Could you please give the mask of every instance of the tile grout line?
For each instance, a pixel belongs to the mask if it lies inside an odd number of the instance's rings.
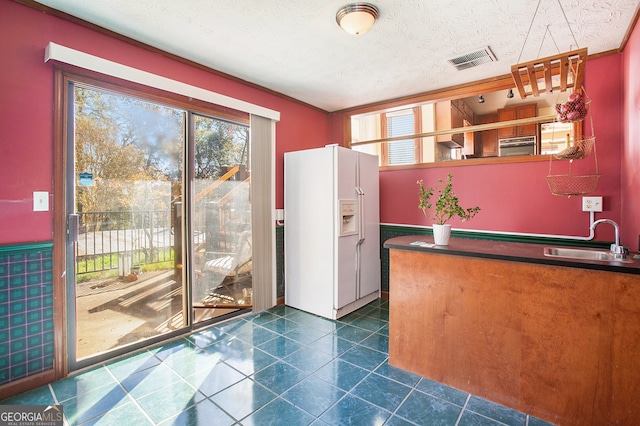
[[[51,382],[51,383],[47,383],[47,386],[54,400],[56,406],[57,405],[62,405],[56,395]],[[63,410],[63,424],[66,426],[70,425],[72,423],[70,423],[66,412],[64,412],[64,407]]]
[[[304,412],[306,412],[317,420],[325,412],[335,405],[335,403],[333,404],[324,411],[317,416],[312,414],[290,402],[282,396],[285,392],[294,387],[301,382],[313,376],[313,374],[316,371],[310,373],[295,366],[285,359],[290,356],[306,347],[309,347],[309,343],[304,343],[287,336],[283,333],[264,326],[278,319],[274,319],[274,320],[259,324],[253,324],[259,327],[274,333],[276,335],[274,338],[260,344],[264,344],[269,341],[274,340],[280,337],[290,339],[295,342],[301,344],[303,347],[291,353],[286,356],[282,357],[265,352],[266,353],[272,356],[276,359],[276,362],[281,362],[303,372],[306,376],[302,380],[283,392],[277,394],[270,389],[265,388],[276,395],[276,398],[273,400],[281,399],[286,402],[291,404]],[[273,313],[281,319],[285,319],[294,323],[301,327],[306,327],[304,323],[296,321],[286,317],[290,314],[281,315]],[[317,330],[325,334],[316,340],[318,340],[336,331],[326,332],[322,330]],[[256,410],[251,413],[247,414],[246,418],[258,412],[264,408],[264,406]],[[244,376],[252,380],[255,380],[251,378],[258,372],[255,372],[251,376]],[[330,361],[325,364],[326,365],[339,357],[335,357]],[[259,350],[261,350],[259,347],[252,344],[253,347]],[[261,371],[269,367],[268,366],[260,370]],[[245,418],[236,421],[241,422]],[[223,407],[219,407],[224,411],[226,412]],[[342,399],[341,397],[336,403]],[[250,342],[247,343],[251,344]],[[234,418],[233,416],[230,417]]]
[[[129,399],[133,401],[133,403],[143,414],[152,425],[158,425],[149,415],[132,395],[130,395],[129,391],[124,387],[120,381],[113,373],[106,363],[104,363],[103,366],[112,377],[118,385],[126,394]],[[158,358],[152,353],[148,350],[144,351],[148,353],[153,357],[155,357],[160,360],[161,364],[164,361]],[[102,415],[106,415],[109,411]]]
[[[351,392],[359,385],[368,377],[374,372],[369,370],[369,374],[365,375],[362,379],[352,386],[350,390],[346,391],[345,390],[345,394],[331,405],[318,416],[317,416],[316,420],[321,420],[320,417],[324,414],[329,411],[343,400],[349,395],[354,398],[356,398],[368,404],[370,404],[378,408],[383,409],[383,408],[376,405],[354,394]],[[338,359],[337,357],[333,359]],[[355,365],[350,363],[348,364]]]
[[[199,402],[194,404],[188,408],[194,407],[199,404],[206,400],[208,401],[218,408],[232,419],[234,420],[235,424],[241,424],[239,419],[234,416],[230,412],[220,405],[215,402],[212,398],[212,396],[229,388],[238,382],[232,384],[218,391],[212,395],[207,395],[203,393],[190,382],[181,374],[169,365],[164,363],[168,358],[164,359],[158,358],[155,354],[151,354],[160,360],[160,362],[177,375],[188,385],[194,389],[196,393],[199,392],[205,397]],[[256,384],[261,385],[261,384],[253,379],[249,376],[230,365],[220,358],[216,364],[223,364],[242,375],[245,379],[253,380]],[[229,336],[229,338],[237,338],[237,337],[223,331],[223,333]],[[160,421],[160,424],[166,422],[172,417]],[[201,347],[194,343],[195,346],[201,350],[205,350]],[[177,414],[178,417],[187,410],[184,410]],[[150,419],[154,425],[159,424]],[[274,392],[264,386],[268,390],[275,394]],[[147,413],[143,411],[148,418]],[[248,414],[250,415],[254,413]]]
[[[362,379],[352,386],[350,390],[346,391],[344,395],[333,403],[317,416],[314,416],[316,420],[320,420],[321,416],[332,409],[349,395],[360,400],[390,413],[390,417],[393,416],[393,413],[366,400],[352,393],[354,389],[372,375],[376,369],[380,367],[383,363],[388,361],[388,354],[360,344],[365,340],[380,331],[384,326],[379,328],[376,330],[371,330],[349,323],[337,320],[331,320],[337,325],[341,325],[332,332],[327,334],[335,333],[339,329],[347,326],[351,326],[369,332],[368,336],[355,342],[348,339],[343,339],[354,345],[349,349],[344,352],[345,354],[357,346],[376,351],[386,355],[385,359],[368,372]],[[342,359],[341,354],[334,357],[331,362],[338,360],[362,369],[363,367],[352,363],[346,360]],[[369,317],[376,320],[383,321],[378,318]],[[313,376],[313,373],[310,373],[306,378]],[[297,323],[303,326],[305,324]],[[290,320],[295,322],[294,320]]]
[[[409,397],[414,391],[418,391],[417,387],[421,380],[418,380],[411,388],[411,389],[393,411],[391,415],[391,417],[396,416],[399,409],[407,400]],[[411,421],[408,420],[403,417],[398,415],[398,417],[408,421],[409,422],[413,424],[415,424],[415,422]],[[396,381],[397,383],[403,384],[405,384],[400,382]],[[393,380],[395,381],[394,379],[388,378],[389,380]],[[388,361],[388,356],[387,358],[387,363]]]
[[[52,383],[48,383],[47,385],[49,389],[49,390],[52,395],[54,399],[54,401],[56,405],[60,405],[60,403],[55,392],[53,388]]]
[[[338,402],[343,399],[348,392],[331,405],[317,416],[307,411],[303,408],[296,405],[286,399],[282,395],[305,380],[314,375],[314,374],[319,368],[314,371],[310,373],[297,367],[284,359],[288,357],[303,349],[303,347],[286,356],[282,357],[272,355],[277,361],[275,362],[281,362],[299,370],[306,374],[305,378],[301,380],[297,383],[288,389],[276,395],[276,399],[280,399],[291,404],[295,407],[310,415],[316,419],[314,420],[319,420],[320,416],[330,409]],[[300,344],[304,347],[309,347],[309,344],[300,342],[294,339],[292,339],[279,332],[274,331],[270,330],[271,331],[278,335],[272,339],[273,340],[278,337],[288,338]],[[339,358],[337,356],[332,358],[332,360],[324,364],[321,368]],[[248,417],[264,408],[264,406],[259,409],[247,415],[245,418]],[[299,325],[304,327],[304,324],[288,319],[290,321],[294,322]],[[323,338],[324,337],[332,333],[331,332],[324,334]],[[246,377],[250,378],[258,372],[254,372],[251,376]],[[287,320],[286,315],[281,317]],[[269,391],[273,392],[271,389],[267,388]],[[259,349],[256,345],[255,348]],[[261,371],[265,369],[259,370]]]
[[[456,421],[455,426],[458,426],[460,422],[465,410],[466,410],[468,403],[471,397],[471,394],[467,394],[467,397],[463,406],[460,412]]]
[[[307,375],[306,377],[288,389],[281,393],[277,395],[276,399],[279,398],[288,403],[308,414],[314,418],[314,422],[320,419],[320,416],[329,410],[338,402],[343,399],[348,392],[345,391],[345,395],[344,395],[328,407],[317,416],[303,408],[283,397],[284,394],[298,385],[311,377],[315,377],[314,374],[320,369],[339,358],[337,357],[333,357],[332,360],[326,363],[322,366],[311,373],[307,373],[307,372],[303,370]],[[342,390],[338,387],[332,384],[321,379],[316,377],[317,380],[320,380],[337,389]],[[297,368],[297,367],[290,364],[283,359],[280,360],[292,366],[292,367]]]

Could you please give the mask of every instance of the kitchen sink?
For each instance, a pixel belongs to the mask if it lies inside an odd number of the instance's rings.
[[[616,259],[612,253],[607,250],[587,249],[556,247],[544,247],[544,256],[563,258],[592,261],[617,262],[631,263],[634,261],[626,258],[624,259]]]

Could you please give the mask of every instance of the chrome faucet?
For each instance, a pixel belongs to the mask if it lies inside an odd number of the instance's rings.
[[[607,223],[611,224],[614,228],[615,232],[615,243],[610,245],[610,250],[614,257],[618,259],[624,259],[626,254],[625,248],[620,245],[619,228],[617,223],[609,219],[601,219],[592,223],[591,230],[595,230],[596,226],[601,223]]]

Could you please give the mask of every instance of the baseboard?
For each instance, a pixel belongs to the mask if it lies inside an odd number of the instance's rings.
[[[36,374],[17,380],[8,383],[4,385],[0,386],[0,394],[3,398],[13,396],[38,387],[52,382],[56,380],[55,371],[53,370],[49,370]]]

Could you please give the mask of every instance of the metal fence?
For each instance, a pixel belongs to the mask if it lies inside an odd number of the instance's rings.
[[[174,241],[172,217],[170,210],[148,210],[138,211],[79,212],[80,230],[76,248],[76,274],[95,272],[127,268],[173,260],[173,249]]]

